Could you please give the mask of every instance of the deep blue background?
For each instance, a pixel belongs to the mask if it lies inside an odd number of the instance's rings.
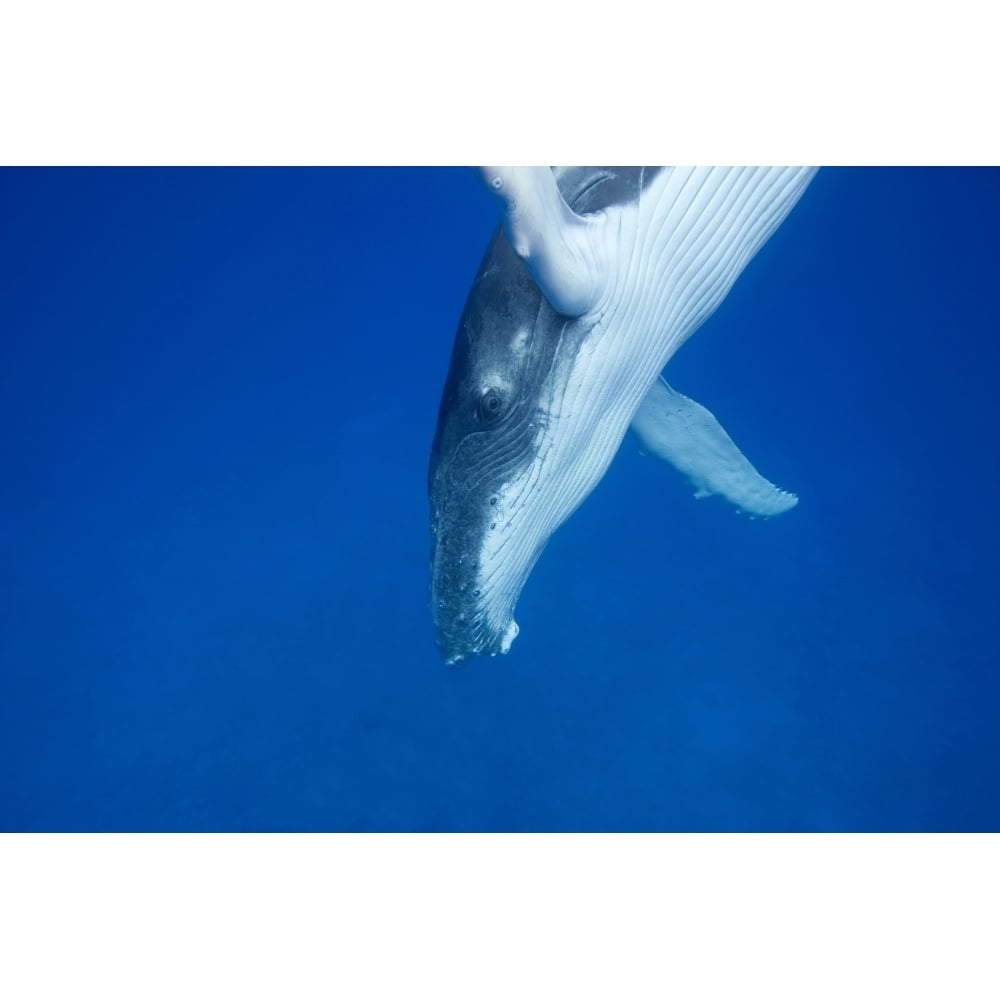
[[[762,473],[802,498],[796,510],[771,522],[747,521],[718,499],[697,502],[670,468],[639,455],[630,439],[597,491],[549,544],[519,603],[520,636],[509,655],[448,672],[436,656],[427,602],[426,463],[455,325],[496,213],[472,175],[460,170],[0,171],[0,828],[8,830],[953,830],[1000,829],[1000,644],[997,637],[998,423],[1000,171],[825,169],[719,310],[669,366],[670,382],[712,409]]]

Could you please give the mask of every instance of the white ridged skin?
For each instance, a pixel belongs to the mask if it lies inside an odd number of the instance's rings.
[[[789,212],[813,176],[813,168],[783,168],[671,168],[660,173],[644,191],[640,203],[613,207],[602,214],[601,222],[586,229],[596,264],[592,282],[602,290],[599,298],[579,321],[594,324],[573,361],[568,377],[549,384],[550,398],[543,399],[534,462],[502,491],[496,530],[487,534],[480,555],[479,586],[490,627],[501,632],[512,624],[514,602],[549,535],[570,515],[603,477],[642,401],[673,354],[721,302],[744,267]],[[535,208],[532,219],[543,230],[532,238],[530,268],[543,293],[562,301],[566,298],[557,274],[566,240],[543,229],[561,217],[562,208]],[[548,181],[538,180],[533,192],[549,190]],[[566,286],[579,289],[581,282],[574,276]],[[520,190],[529,188],[520,175]]]

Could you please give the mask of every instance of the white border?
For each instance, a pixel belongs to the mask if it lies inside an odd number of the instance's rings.
[[[0,15],[0,164],[446,164],[484,162],[861,163],[996,164],[995,98],[1000,76],[989,5],[956,0],[945,7],[851,0],[836,5],[767,0],[662,7],[617,2],[566,7],[522,0],[481,4],[410,3],[336,4],[290,0],[282,4],[182,0],[169,4],[101,1],[7,0]]]
[[[542,836],[15,836],[0,837],[0,941],[0,995],[7,997],[352,997],[709,997],[995,997],[1000,989],[996,952],[997,838],[989,836]]]

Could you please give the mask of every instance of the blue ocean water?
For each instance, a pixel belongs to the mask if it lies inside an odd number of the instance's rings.
[[[1000,642],[997,635],[998,500],[1000,170],[824,169],[718,311],[670,363],[670,383],[710,407],[763,474],[801,497],[796,510],[771,521],[748,521],[718,499],[694,501],[686,484],[627,440],[606,479],[550,543],[518,604],[521,633],[509,655],[446,671],[434,647],[427,595],[429,546],[426,465],[454,331],[496,211],[469,172],[450,170],[3,170],[0,181],[0,830],[590,831],[595,830],[997,830],[1000,826]]]

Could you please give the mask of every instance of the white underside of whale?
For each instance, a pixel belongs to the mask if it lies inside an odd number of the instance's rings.
[[[513,630],[513,604],[545,541],[574,511],[604,475],[631,424],[646,451],[674,465],[695,487],[696,495],[718,494],[753,516],[771,516],[793,507],[797,501],[759,475],[708,410],[658,380],[673,354],[719,305],[740,273],[793,206],[813,175],[813,168],[673,168],[665,169],[645,188],[640,201],[587,216],[574,215],[561,198],[553,174],[545,168],[483,168],[484,179],[501,200],[505,231],[548,300],[559,311],[593,325],[565,378],[554,379],[541,403],[534,461],[498,496],[496,529],[486,534],[479,557],[478,583],[492,628]]]

